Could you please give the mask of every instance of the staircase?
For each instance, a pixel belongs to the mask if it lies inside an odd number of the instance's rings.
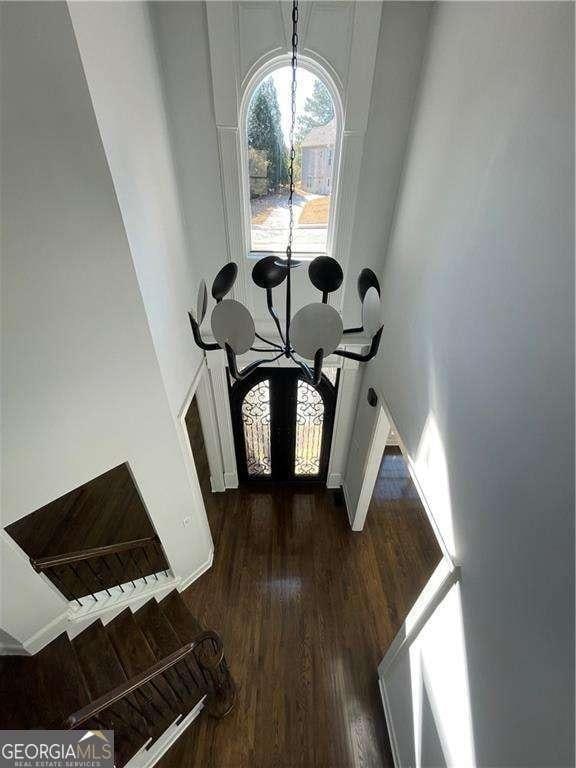
[[[187,608],[180,594],[174,590],[159,603],[152,598],[133,614],[128,607],[105,626],[99,619],[71,641],[65,632],[34,657],[7,657],[0,661],[0,699],[5,703],[0,714],[0,728],[38,729],[65,728],[114,729],[115,766],[146,768],[154,764],[203,708],[216,717],[222,717],[232,709],[235,698],[235,687],[224,658],[221,640],[215,632],[205,631]]]
[[[170,567],[157,534],[144,507],[137,487],[127,464],[122,464],[89,481],[7,526],[5,531],[27,555],[33,568],[51,582],[71,604],[70,609],[79,621],[86,613],[107,610],[113,603],[135,597],[173,580],[169,572]]]

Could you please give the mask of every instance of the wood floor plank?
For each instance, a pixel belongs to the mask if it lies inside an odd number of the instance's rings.
[[[384,457],[363,533],[351,532],[344,507],[335,504],[334,494],[320,488],[271,487],[261,492],[253,488],[211,495],[206,478],[200,477],[215,545],[214,566],[181,595],[188,607],[204,626],[220,632],[232,673],[239,687],[236,709],[220,723],[203,716],[159,762],[161,768],[379,768],[393,764],[377,682],[377,667],[409,610],[440,559],[441,553],[405,466],[392,452]],[[201,430],[191,429],[193,456],[202,456]],[[199,458],[197,469],[207,472],[205,459]]]

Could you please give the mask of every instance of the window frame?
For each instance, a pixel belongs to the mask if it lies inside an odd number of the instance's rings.
[[[265,256],[273,254],[285,255],[285,251],[252,251],[251,232],[251,216],[247,132],[247,124],[248,112],[252,97],[262,81],[275,71],[291,64],[291,55],[284,55],[273,59],[255,71],[244,87],[239,112],[239,143],[242,207],[243,237],[243,248],[246,259],[255,261]],[[308,56],[298,56],[298,66],[306,70],[321,80],[328,90],[333,101],[336,123],[336,138],[333,153],[332,172],[330,190],[331,201],[325,251],[311,252],[293,251],[294,256],[303,261],[310,261],[320,255],[334,256],[335,248],[337,215],[340,199],[341,186],[340,181],[340,163],[342,147],[344,116],[341,95],[329,73],[319,64]]]

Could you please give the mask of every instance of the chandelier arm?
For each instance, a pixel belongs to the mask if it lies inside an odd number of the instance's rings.
[[[273,362],[281,357],[285,353],[282,351],[281,353],[270,359],[261,359],[254,362],[245,367],[242,371],[239,371],[236,364],[236,355],[228,344],[225,344],[225,350],[228,362],[230,373],[235,380],[242,380],[247,377],[260,366],[264,364]]]
[[[321,348],[316,352],[314,360],[313,381],[314,386],[317,386],[320,382],[322,374],[322,368],[324,357],[324,350]]]
[[[302,371],[306,380],[316,387],[320,381],[322,374],[322,370],[323,350],[318,350],[315,356],[315,366],[313,370],[303,361],[296,358],[292,350],[289,351],[289,357]],[[318,366],[316,361],[320,361]]]
[[[193,333],[194,339],[197,345],[201,348],[206,351],[214,351],[220,348],[219,344],[215,343],[208,343],[203,341],[200,334],[200,330],[197,322],[194,318],[191,312],[188,313]]]
[[[289,356],[296,365],[301,369],[304,374],[305,378],[310,382],[312,382],[314,377],[313,373],[307,364],[302,361],[297,359],[291,354]]]
[[[257,332],[256,331],[255,335],[259,340],[270,345],[272,347],[278,350],[282,350],[282,354],[285,350],[281,346],[262,336]]]
[[[267,307],[269,312],[275,323],[283,345],[286,346],[286,342],[281,326],[279,319],[273,305],[272,288],[266,288]]]
[[[335,350],[334,354],[344,358],[360,362],[368,362],[376,356],[379,346],[383,328],[382,326],[373,337],[369,351],[364,355],[343,350]]]

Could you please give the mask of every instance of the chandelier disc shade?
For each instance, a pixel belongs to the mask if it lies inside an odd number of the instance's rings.
[[[198,324],[201,324],[206,314],[208,298],[207,295],[207,289],[205,281],[202,279],[199,286],[197,299],[197,303],[196,316]]]
[[[286,279],[288,271],[286,265],[279,262],[276,256],[271,255],[263,258],[257,262],[252,271],[252,278],[254,283],[259,287],[267,290],[277,287]]]
[[[339,263],[333,258],[326,256],[320,256],[311,261],[308,271],[309,278],[314,286],[316,288],[324,293],[336,292],[343,282],[343,272]]]
[[[232,288],[236,280],[238,270],[237,266],[234,262],[230,262],[222,267],[214,279],[212,287],[212,297],[218,302],[222,300],[229,292]]]
[[[216,344],[204,341],[199,330],[207,311],[208,299],[206,283],[202,280],[199,286],[195,313],[188,312],[195,343],[205,351],[222,349],[226,352],[230,373],[236,381],[245,378],[260,366],[268,364],[282,357],[288,358],[300,368],[306,380],[315,386],[320,382],[324,358],[331,354],[361,362],[369,362],[377,353],[382,333],[382,311],[379,282],[374,272],[366,267],[360,273],[357,286],[361,305],[362,324],[357,327],[344,329],[341,317],[337,310],[328,303],[329,296],[341,287],[344,277],[341,265],[330,256],[321,255],[311,261],[308,268],[308,276],[312,284],[321,294],[321,300],[304,306],[292,317],[291,311],[292,289],[292,270],[303,263],[293,258],[292,249],[294,226],[293,198],[295,189],[295,141],[298,35],[298,0],[293,0],[292,7],[291,109],[288,198],[289,224],[286,255],[274,254],[263,257],[255,265],[252,271],[252,280],[256,286],[266,291],[267,309],[276,327],[278,339],[271,340],[258,333],[249,310],[239,301],[224,298],[233,289],[239,268],[231,261],[221,268],[212,284],[211,293],[216,303],[211,315],[211,327]],[[371,342],[368,352],[361,354],[338,348],[345,334],[364,333],[370,334]],[[238,370],[237,357],[249,351],[266,352],[273,356],[252,362],[242,370]],[[275,309],[273,291],[281,286],[285,292],[285,316],[282,323]],[[254,346],[256,339],[266,347]],[[306,360],[313,361],[313,367],[309,366]]]
[[[381,306],[380,297],[375,287],[370,287],[366,293],[362,305],[362,323],[364,330],[372,336],[376,333],[381,326]]]
[[[360,301],[363,302],[367,292],[371,287],[375,288],[380,297],[380,288],[378,280],[376,276],[372,270],[368,268],[364,268],[360,273],[357,284]]]
[[[323,357],[333,353],[342,339],[343,327],[341,318],[337,310],[327,304],[318,302],[306,305],[297,312],[292,320],[291,329],[291,341],[294,351],[302,357],[309,360],[314,360],[320,349]]]
[[[248,352],[255,341],[255,328],[253,319],[248,309],[238,301],[232,300],[222,300],[214,307],[211,317],[212,332],[220,347],[225,348],[227,344],[236,356]]]

